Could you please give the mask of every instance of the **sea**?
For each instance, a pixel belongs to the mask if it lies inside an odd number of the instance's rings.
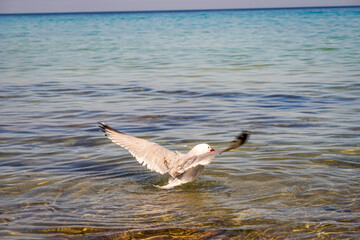
[[[360,7],[324,8],[111,13],[0,15],[0,239],[264,239],[360,239]],[[244,129],[251,132],[248,142],[239,148],[217,156],[196,181],[166,191],[155,186],[167,184],[169,176],[152,172],[137,162],[130,153],[105,137],[98,127],[100,121],[124,133],[152,141],[171,150],[185,153],[198,143],[207,143],[215,149],[226,147]]]

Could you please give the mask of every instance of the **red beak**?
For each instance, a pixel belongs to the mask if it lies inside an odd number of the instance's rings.
[[[215,150],[211,148],[210,151],[211,152],[215,151]]]

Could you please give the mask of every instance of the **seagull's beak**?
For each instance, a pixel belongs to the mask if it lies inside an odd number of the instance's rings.
[[[210,151],[211,152],[215,151],[215,150],[211,148]]]

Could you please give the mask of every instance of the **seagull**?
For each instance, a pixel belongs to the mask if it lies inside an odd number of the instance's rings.
[[[233,140],[228,147],[219,150],[215,150],[205,143],[199,144],[192,148],[188,153],[184,154],[176,151],[174,152],[163,147],[154,142],[128,135],[112,128],[103,122],[99,122],[99,127],[111,141],[126,149],[136,158],[139,163],[151,170],[161,174],[165,174],[168,173],[171,177],[167,185],[163,186],[156,186],[162,189],[170,189],[185,183],[194,181],[204,170],[204,165],[208,164],[219,154],[239,147],[245,143],[249,138],[250,132],[244,131]]]

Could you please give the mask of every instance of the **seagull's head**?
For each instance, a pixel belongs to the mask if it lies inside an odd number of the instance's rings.
[[[199,155],[207,153],[214,151],[213,147],[212,149],[208,144],[199,144],[195,146],[192,150],[193,153],[197,155]]]

